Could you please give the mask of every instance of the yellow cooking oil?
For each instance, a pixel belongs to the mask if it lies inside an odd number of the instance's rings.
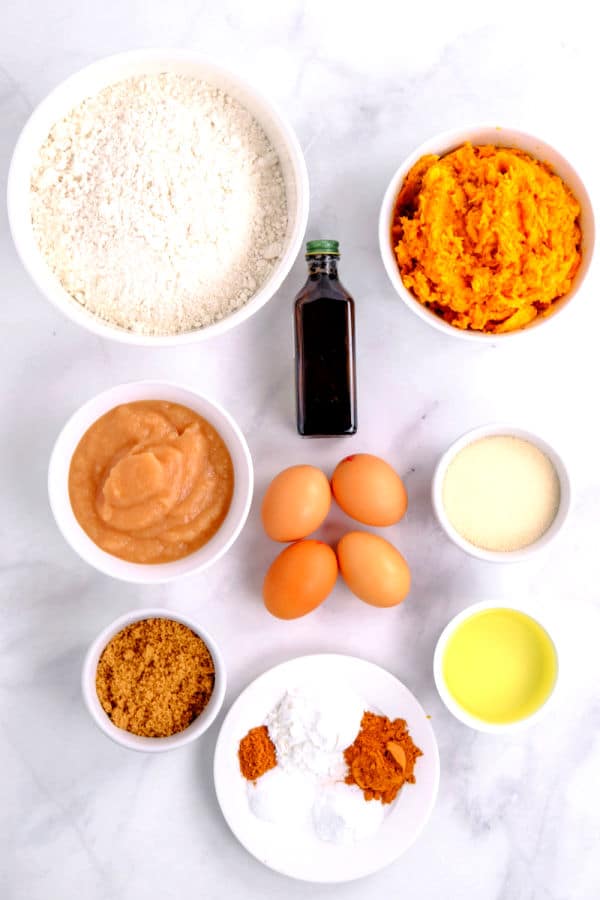
[[[529,716],[542,706],[552,691],[557,675],[557,660],[555,648],[548,634],[533,618],[517,610],[506,608],[491,608],[476,612],[459,624],[448,640],[442,662],[443,677],[450,694],[463,709],[486,723],[501,724],[516,722]]]

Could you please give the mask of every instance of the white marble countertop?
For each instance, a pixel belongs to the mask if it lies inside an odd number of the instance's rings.
[[[5,900],[138,900],[142,898],[362,898],[368,894],[422,900],[595,900],[600,890],[598,771],[600,762],[598,509],[600,502],[598,400],[600,309],[595,271],[569,314],[528,341],[481,348],[436,333],[403,307],[387,281],[377,250],[376,220],[382,192],[397,165],[417,144],[436,132],[473,121],[521,126],[556,144],[579,169],[592,194],[597,194],[599,130],[592,86],[600,84],[596,32],[582,2],[563,5],[560,19],[546,3],[530,17],[525,4],[479,4],[394,4],[373,0],[352,14],[348,3],[253,2],[84,3],[5,0],[0,31],[0,176],[3,188],[12,145],[30,110],[60,79],[99,56],[137,46],[185,46],[203,51],[249,75],[288,111],[306,154],[313,191],[309,235],[337,237],[342,245],[341,275],[357,301],[360,429],[355,439],[303,443],[295,434],[292,412],[291,301],[305,277],[301,258],[277,296],[253,320],[208,345],[152,352],[105,342],[80,331],[42,300],[15,257],[2,207],[0,241],[2,360],[0,663],[0,896]],[[361,655],[389,669],[411,688],[431,715],[441,751],[442,777],[438,803],[424,835],[397,863],[367,881],[327,888],[293,883],[264,868],[237,843],[218,812],[210,768],[218,726],[182,751],[149,758],[118,748],[98,732],[81,705],[78,677],[85,648],[101,627],[129,608],[157,604],[195,614],[219,640],[229,669],[226,709],[241,689],[265,668],[298,654],[325,650]],[[330,467],[347,450],[380,452],[406,476],[411,512],[391,535],[411,563],[415,587],[404,605],[388,612],[367,608],[340,586],[324,607],[305,619],[285,624],[270,618],[261,607],[259,582],[275,548],[259,532],[256,502],[245,531],[231,552],[203,576],[169,587],[124,586],[90,570],[65,544],[51,518],[44,487],[49,450],[65,418],[88,397],[118,381],[161,376],[188,382],[223,402],[247,434],[256,467],[258,497],[278,467],[306,460]],[[509,420],[543,433],[565,453],[576,486],[572,518],[551,552],[529,564],[498,568],[468,558],[446,540],[433,521],[428,490],[435,460],[451,440],[465,429],[493,419]],[[553,715],[515,738],[477,735],[451,718],[436,695],[431,672],[432,646],[447,619],[470,602],[491,597],[519,599],[544,615],[561,641],[562,688]]]

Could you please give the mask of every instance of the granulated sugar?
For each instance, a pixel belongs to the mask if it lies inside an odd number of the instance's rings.
[[[145,334],[175,334],[206,326],[230,314],[248,301],[268,278],[282,251],[287,224],[286,194],[279,158],[261,126],[241,104],[225,92],[203,81],[169,72],[124,80],[85,100],[54,126],[41,149],[31,180],[31,211],[34,233],[43,256],[64,287],[78,303],[110,324]]]
[[[560,501],[560,481],[551,460],[531,442],[509,435],[493,435],[477,440],[460,450],[448,466],[443,486],[443,503],[450,522],[463,538],[481,549],[503,552],[521,549],[535,542],[547,531],[556,516]]]

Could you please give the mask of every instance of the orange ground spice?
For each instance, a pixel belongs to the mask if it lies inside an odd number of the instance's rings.
[[[517,149],[466,143],[444,156],[427,155],[418,160],[406,177],[396,201],[391,232],[391,238],[403,283],[424,306],[458,329],[496,333],[514,331],[553,311],[553,304],[570,290],[581,261],[580,205],[563,180],[546,164]]]
[[[414,768],[417,758],[423,754],[410,737],[405,720],[401,719],[391,720],[387,717],[365,712],[361,721],[361,729],[353,744],[344,751],[344,757],[348,767],[348,774],[345,780],[347,784],[356,784],[363,792],[366,800],[377,799],[386,804],[391,803],[405,783],[415,783]]]
[[[267,771],[275,767],[277,763],[275,747],[269,736],[267,727],[263,725],[251,729],[248,733],[240,742],[238,754],[241,773],[248,781],[255,781]]]

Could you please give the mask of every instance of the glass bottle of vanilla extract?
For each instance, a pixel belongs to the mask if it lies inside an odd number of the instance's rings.
[[[295,353],[298,432],[304,436],[323,437],[355,434],[357,429],[354,301],[338,280],[337,265],[339,257],[339,242],[332,240],[318,240],[307,242],[306,255],[309,271],[308,280],[295,299]]]

